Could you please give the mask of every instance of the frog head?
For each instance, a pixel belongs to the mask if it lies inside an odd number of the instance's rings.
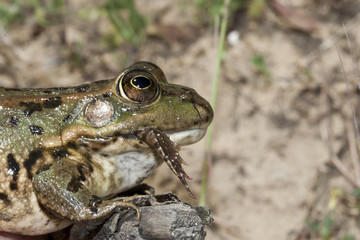
[[[213,112],[209,103],[192,89],[187,87],[168,83],[162,70],[154,64],[147,62],[137,62],[120,73],[115,80],[109,82],[103,90],[101,96],[90,100],[83,109],[83,113],[79,121],[94,133],[95,137],[111,137],[121,135],[128,135],[135,134],[152,129],[156,129],[169,135],[173,141],[179,145],[184,145],[191,144],[201,139],[204,135],[213,117]]]

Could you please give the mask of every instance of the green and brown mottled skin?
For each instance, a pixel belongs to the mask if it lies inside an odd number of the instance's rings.
[[[27,235],[39,235],[59,230],[73,223],[86,224],[97,224],[113,212],[116,207],[132,207],[138,211],[134,205],[124,200],[112,200],[111,197],[138,184],[149,175],[153,169],[165,161],[189,191],[185,178],[188,178],[181,165],[183,161],[178,153],[177,145],[191,144],[201,139],[212,120],[214,114],[209,104],[193,90],[184,86],[169,84],[160,68],[148,62],[138,62],[121,72],[117,78],[69,88],[33,89],[0,89],[0,230]]]

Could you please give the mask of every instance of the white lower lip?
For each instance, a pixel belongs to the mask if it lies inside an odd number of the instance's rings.
[[[177,132],[170,132],[166,133],[172,141],[176,143],[178,145],[188,145],[196,142],[203,138],[206,132],[206,129],[192,129],[190,130],[183,131]]]

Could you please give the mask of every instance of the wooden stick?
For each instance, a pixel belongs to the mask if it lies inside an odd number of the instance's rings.
[[[122,209],[118,212],[112,215],[105,223],[93,230],[90,230],[88,235],[83,239],[92,240],[100,240],[107,239],[111,240],[134,239],[141,240],[160,239],[158,240],[167,239],[189,239],[200,240],[205,239],[206,232],[205,226],[210,225],[213,221],[210,210],[206,207],[193,207],[180,201],[175,195],[168,193],[166,194],[156,195],[152,198],[147,199],[143,206],[139,207],[142,214],[140,222],[137,220],[135,211],[127,209]],[[67,239],[62,232],[51,235],[53,239],[57,240],[62,239]],[[71,231],[83,231],[87,233],[86,226],[74,226]]]

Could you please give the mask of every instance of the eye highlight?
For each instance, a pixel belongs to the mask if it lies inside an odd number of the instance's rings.
[[[121,75],[120,75],[119,79],[117,83],[117,91],[122,97],[130,102],[143,104],[147,104],[151,103],[155,101],[159,95],[159,86],[157,81],[153,75],[149,72],[145,70],[132,70]]]

